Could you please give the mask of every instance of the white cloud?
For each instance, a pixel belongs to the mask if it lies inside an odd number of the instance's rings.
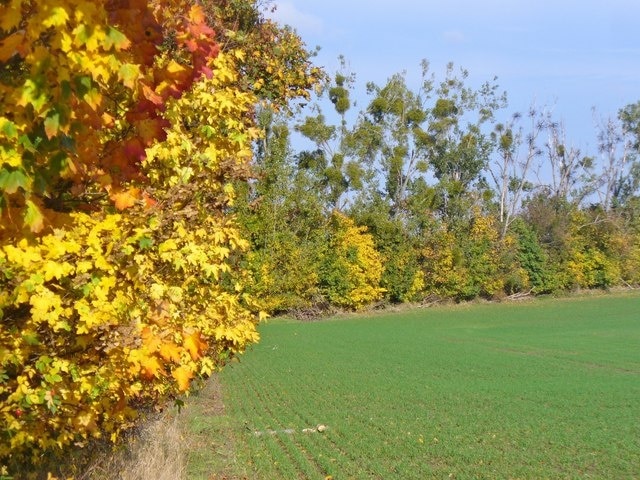
[[[300,10],[290,1],[279,1],[274,2],[276,9],[273,13],[267,12],[267,16],[277,21],[282,24],[286,24],[291,26],[297,30],[300,34],[310,34],[317,35],[323,33],[324,27],[322,19],[310,14],[304,12]]]

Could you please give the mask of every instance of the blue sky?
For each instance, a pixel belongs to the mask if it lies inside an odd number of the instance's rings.
[[[595,133],[592,106],[603,116],[615,115],[620,107],[640,101],[640,0],[485,0],[481,1],[463,0],[416,1],[406,0],[276,0],[271,3],[278,7],[273,16],[279,21],[293,26],[309,47],[321,46],[316,62],[331,72],[338,68],[337,56],[343,53],[362,88],[367,81],[381,83],[394,73],[406,71],[408,80],[418,86],[421,59],[428,59],[437,78],[442,78],[446,64],[450,61],[469,70],[471,84],[476,86],[497,76],[501,89],[506,90],[509,98],[508,112],[525,112],[532,103],[552,109],[556,118],[565,122],[569,144],[595,154]],[[359,109],[367,99],[363,95]]]

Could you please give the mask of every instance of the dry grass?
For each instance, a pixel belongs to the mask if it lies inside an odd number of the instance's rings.
[[[96,441],[83,448],[65,452],[65,456],[49,455],[45,457],[36,465],[29,463],[17,463],[9,466],[10,477],[0,477],[15,480],[45,480],[49,478],[61,480],[65,479],[84,480],[186,480],[187,451],[185,433],[182,424],[186,421],[184,413],[179,413],[176,408],[171,408],[160,414],[150,415],[133,430],[129,432],[124,440],[116,446],[107,441]]]
[[[149,414],[116,446],[105,440],[96,441],[88,446],[65,452],[63,456],[49,455],[37,465],[23,463],[9,466],[11,480],[45,480],[49,478],[83,480],[241,480],[248,478],[235,455],[233,438],[229,431],[225,414],[221,386],[216,375],[195,389],[192,396],[186,400],[184,409],[180,412],[176,407],[168,407],[163,413]]]
[[[110,450],[105,453],[94,452],[94,459],[81,475],[76,475],[75,480],[192,480],[196,479],[217,480],[238,480],[248,478],[237,464],[232,440],[224,423],[224,408],[220,384],[215,375],[186,401],[185,407],[179,414],[175,407],[142,423],[124,444],[114,452]]]
[[[77,476],[75,480],[186,480],[186,454],[184,433],[181,427],[181,423],[183,414],[178,413],[174,408],[143,423],[123,446],[114,451],[93,460],[81,475]]]

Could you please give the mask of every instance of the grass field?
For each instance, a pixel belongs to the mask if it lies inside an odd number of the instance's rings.
[[[218,376],[225,409],[203,409],[204,398],[195,398],[189,428],[206,441],[191,453],[188,478],[315,479],[543,479],[629,479],[640,478],[640,297],[635,293],[573,299],[540,300],[519,304],[492,304],[429,308],[403,312],[338,318],[312,323],[276,320],[261,326],[262,341]]]

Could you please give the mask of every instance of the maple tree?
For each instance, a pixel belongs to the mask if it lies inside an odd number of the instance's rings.
[[[117,208],[126,208],[135,200],[135,191],[128,189],[125,182],[139,178],[144,149],[157,139],[161,140],[166,122],[161,116],[167,98],[180,96],[201,74],[212,75],[204,60],[216,57],[218,46],[208,37],[212,30],[206,26],[201,8],[188,8],[185,2],[162,3],[130,0],[103,2],[74,1],[41,3],[15,0],[1,7],[3,37],[0,49],[0,61],[4,62],[6,72],[0,87],[0,95],[5,106],[1,121],[2,167],[0,171],[1,205],[5,228],[21,229],[20,218],[35,233],[52,224],[46,209],[65,210],[71,203],[109,196]],[[162,40],[170,35],[177,45],[163,47]]]
[[[94,437],[118,438],[120,431],[133,425],[138,409],[154,406],[189,390],[192,380],[209,374],[258,337],[255,327],[261,316],[252,298],[245,291],[245,276],[237,261],[248,246],[229,210],[236,196],[234,184],[248,179],[252,142],[261,134],[255,125],[254,107],[263,98],[275,107],[285,106],[290,98],[306,94],[318,73],[312,69],[302,43],[291,32],[257,16],[248,31],[255,38],[276,42],[267,46],[244,42],[220,44],[222,37],[233,37],[232,8],[256,12],[256,2],[234,2],[226,7],[227,18],[206,2],[202,5],[185,0],[57,0],[49,2],[11,0],[0,2],[0,405],[0,463],[40,458],[42,452],[60,450],[71,444],[82,445]],[[249,82],[246,71],[254,70],[256,78]],[[277,54],[255,56],[260,49]],[[285,57],[299,59],[283,64]]]

